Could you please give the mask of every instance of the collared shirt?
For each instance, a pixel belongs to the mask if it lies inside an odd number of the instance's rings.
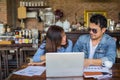
[[[102,37],[101,41],[100,42],[96,48],[93,58],[96,59],[101,59],[102,61],[103,64],[105,61],[112,61],[110,62],[115,63],[116,53],[116,41],[110,36],[106,34],[105,33]],[[76,52],[84,52],[85,54],[85,58],[89,58],[90,50],[90,35],[88,34],[86,35],[81,35],[75,44],[73,48],[73,51]]]
[[[40,57],[46,53],[45,47],[46,45],[46,41],[43,41],[42,43],[35,54],[34,54],[33,58],[33,62],[40,62]],[[72,41],[68,39],[68,46],[66,48],[64,47],[59,48],[57,51],[58,52],[72,52],[73,45]]]

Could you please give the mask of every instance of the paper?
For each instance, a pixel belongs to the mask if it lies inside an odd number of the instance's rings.
[[[12,73],[15,74],[20,75],[29,76],[40,75],[44,72],[46,68],[42,66],[29,66],[25,68],[15,72]]]
[[[84,69],[84,77],[89,77],[98,78],[96,79],[100,78],[104,78],[109,77],[107,76],[111,77],[112,75],[112,71],[108,70],[110,69],[105,67],[99,66],[89,66],[85,68]],[[109,75],[110,75],[111,76],[109,76]]]
[[[84,67],[84,72],[108,72],[109,74],[109,68],[104,67],[100,66],[89,66],[85,68]]]

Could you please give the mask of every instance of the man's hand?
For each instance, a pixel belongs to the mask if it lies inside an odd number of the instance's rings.
[[[85,59],[84,64],[85,67],[92,65],[97,65],[95,66],[102,65],[102,60],[100,59]]]
[[[85,59],[84,64],[85,67],[87,67],[91,65],[91,61],[93,60],[89,59]]]

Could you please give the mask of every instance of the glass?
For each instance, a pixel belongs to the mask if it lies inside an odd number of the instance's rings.
[[[45,8],[44,19],[44,31],[46,32],[48,30],[49,26],[56,24],[55,23],[55,16],[53,12],[52,13],[52,8]]]
[[[33,39],[32,47],[34,48],[38,48],[38,39],[34,38]]]
[[[38,29],[31,29],[32,33],[32,43],[33,41],[32,46],[34,48],[38,48]]]

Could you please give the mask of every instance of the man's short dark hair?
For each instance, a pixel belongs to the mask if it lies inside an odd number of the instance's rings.
[[[102,28],[107,28],[107,21],[106,17],[101,14],[96,14],[92,15],[90,19],[90,23],[95,23],[95,24],[100,26]]]

